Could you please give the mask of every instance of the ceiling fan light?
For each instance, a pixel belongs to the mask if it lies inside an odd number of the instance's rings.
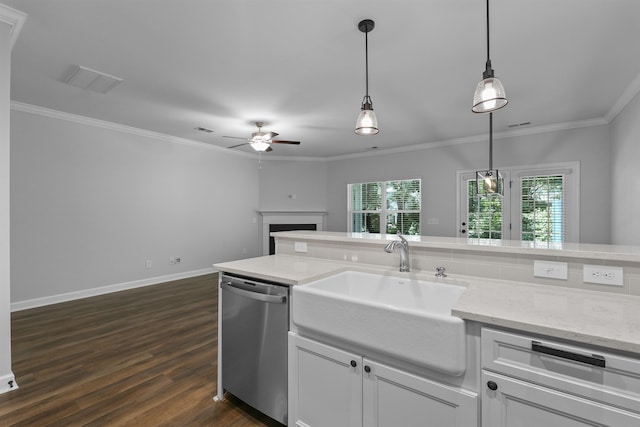
[[[365,109],[364,106],[357,119],[356,124],[355,133],[359,135],[376,135],[379,131],[377,118],[375,113],[372,108]]]
[[[488,77],[479,82],[474,93],[472,111],[478,113],[484,113],[497,110],[505,106],[508,102],[504,87],[498,78],[492,77]]]
[[[267,133],[259,131],[252,133],[252,135],[250,141],[253,143],[262,142],[266,142],[270,141],[270,133]]]
[[[267,150],[270,146],[271,145],[267,142],[263,141],[252,141],[250,144],[252,148],[256,151],[263,152]]]

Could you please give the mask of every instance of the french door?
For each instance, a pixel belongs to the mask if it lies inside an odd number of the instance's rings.
[[[568,163],[528,167],[522,167],[499,170],[503,182],[504,196],[485,194],[482,185],[478,185],[475,172],[466,171],[458,172],[458,226],[457,233],[459,237],[532,241],[537,245],[552,245],[579,241],[579,163]]]

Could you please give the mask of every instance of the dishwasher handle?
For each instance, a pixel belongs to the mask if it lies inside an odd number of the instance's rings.
[[[283,295],[272,295],[255,292],[248,290],[243,289],[233,286],[233,282],[221,282],[220,287],[223,289],[244,297],[264,302],[273,303],[287,303],[287,297]]]

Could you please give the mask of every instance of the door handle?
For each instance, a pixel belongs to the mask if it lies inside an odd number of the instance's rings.
[[[244,297],[263,302],[274,303],[286,303],[288,297],[281,295],[271,295],[254,292],[233,286],[232,282],[223,282],[219,285],[222,289]]]

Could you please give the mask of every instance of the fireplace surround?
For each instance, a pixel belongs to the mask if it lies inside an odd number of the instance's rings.
[[[263,255],[270,255],[270,230],[272,225],[286,226],[290,230],[303,229],[310,230],[315,226],[315,230],[320,231],[324,231],[324,221],[327,214],[325,211],[260,211],[262,218],[262,225],[261,229],[262,237]],[[278,231],[284,231],[282,228]]]

